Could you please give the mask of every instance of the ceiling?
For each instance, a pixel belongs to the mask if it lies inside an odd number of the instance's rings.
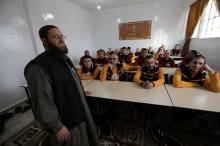
[[[164,1],[166,0],[69,0],[80,6],[90,10],[97,10],[97,6],[98,4],[101,5],[101,9],[108,9],[122,7],[136,5],[140,5],[146,3],[153,2]]]

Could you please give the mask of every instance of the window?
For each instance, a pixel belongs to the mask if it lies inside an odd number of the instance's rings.
[[[220,16],[218,8],[215,0],[209,0],[208,4],[202,15],[202,16],[195,29],[193,34],[192,38],[207,38],[220,37]]]

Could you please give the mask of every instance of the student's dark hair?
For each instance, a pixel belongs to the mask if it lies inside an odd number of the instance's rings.
[[[59,28],[57,26],[53,25],[46,25],[42,27],[39,29],[39,37],[42,38],[47,38],[48,34],[48,31],[53,28]]]
[[[150,59],[155,57],[152,55],[147,55],[145,59],[145,60]]]
[[[119,50],[126,50],[128,48],[125,47],[123,47]]]
[[[194,56],[191,61],[193,61],[195,59],[200,59],[200,58],[204,59],[204,63],[206,63],[206,59],[203,55],[199,54],[198,54]]]
[[[115,55],[118,56],[118,54],[117,54],[113,52],[114,53],[109,54],[111,55]]]
[[[196,50],[190,50],[191,54],[195,55],[195,56],[199,54]]]
[[[100,49],[96,52],[98,53],[99,52],[104,52],[104,53],[106,52],[102,49]]]
[[[146,48],[142,48],[141,51],[141,52],[145,51],[148,51],[148,49]]]
[[[82,57],[83,61],[88,58],[92,60],[93,60],[91,56],[90,55],[86,55]]]
[[[194,57],[199,54],[196,50],[189,50],[188,53],[183,57],[188,60],[189,60],[190,63]]]

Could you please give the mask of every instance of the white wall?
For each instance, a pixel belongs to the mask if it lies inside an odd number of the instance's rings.
[[[198,51],[205,56],[208,64],[216,70],[220,71],[220,64],[219,60],[220,61],[219,57],[220,53],[220,38],[211,38],[207,39],[192,39],[190,46],[191,49],[194,49]]]
[[[125,46],[131,46],[133,49],[152,46],[157,49],[162,44],[166,44],[170,50],[176,43],[183,44],[185,26],[186,16],[189,8],[189,4],[193,1],[181,0],[165,0],[160,2],[153,2],[142,5],[133,6],[117,8],[113,9],[96,11],[94,15],[95,44],[94,48],[97,50],[101,48],[106,49],[110,47],[115,48]],[[151,38],[152,39],[123,41],[119,41],[118,36],[118,28],[117,19],[120,18],[122,22],[129,22],[147,20],[152,20],[152,25]]]
[[[48,24],[52,24],[56,25],[61,28],[62,32],[67,36],[66,42],[69,49],[69,55],[76,65],[78,63],[80,56],[82,56],[85,49],[90,49],[92,45],[91,34],[91,26],[92,16],[90,12],[67,0],[0,0],[0,57],[0,84],[0,112],[26,99],[26,95],[24,90],[20,86],[25,83],[23,72],[26,64],[44,50],[41,42],[38,36],[38,31],[41,26]],[[47,21],[44,20],[43,15],[49,13],[53,14],[55,18]]]
[[[82,8],[72,2],[68,0],[26,0],[27,2],[28,9],[33,29],[34,35],[35,40],[37,45],[38,53],[42,52],[44,49],[38,35],[38,31],[40,27],[44,25],[49,24],[57,25],[61,30],[67,37],[66,42],[67,46],[69,49],[69,54],[70,58],[75,62],[73,63],[78,65],[78,64],[80,56],[84,55],[84,50],[87,49],[91,51],[92,42],[91,37],[91,26],[90,24],[92,19],[91,15],[89,11]],[[49,14],[47,13],[51,13],[54,17],[54,19],[50,19],[46,21],[44,20],[43,15]]]
[[[0,40],[0,98],[0,112],[26,99],[25,91],[20,86],[25,83],[23,72],[25,65],[32,58],[36,55],[29,26],[24,4],[24,0],[0,0]]]

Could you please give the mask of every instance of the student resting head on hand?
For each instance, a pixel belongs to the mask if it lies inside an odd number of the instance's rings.
[[[210,66],[206,64],[206,60],[204,56],[199,54],[193,57],[193,58],[188,65],[180,69],[177,69],[174,75],[173,82],[174,87],[178,87],[182,88],[203,86],[204,87],[210,91],[215,92],[220,92],[220,84],[219,73],[214,71]]]

